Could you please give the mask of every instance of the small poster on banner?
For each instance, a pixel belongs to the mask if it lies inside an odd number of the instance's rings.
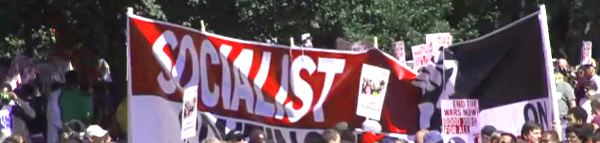
[[[479,109],[478,100],[470,99],[457,99],[453,100],[441,100],[442,134],[445,143],[452,142],[477,143],[479,143],[480,132],[479,123]]]
[[[406,63],[405,46],[404,41],[396,41],[398,42],[394,42],[394,49],[396,57],[399,60],[400,64],[401,64],[405,65]]]
[[[582,47],[581,60],[581,65],[590,65],[594,64],[592,58],[592,42],[590,41],[583,41]]]
[[[197,89],[186,89],[183,97],[182,118],[182,122],[181,139],[185,139],[196,136],[197,116],[198,116],[197,109]]]
[[[419,45],[413,46],[410,48],[412,49],[413,61],[413,69],[417,70],[421,67],[429,63],[430,60],[433,55],[433,49],[429,46],[427,46],[423,44]]]
[[[381,68],[365,64],[363,64],[362,68],[359,93],[356,114],[367,118],[376,120],[380,120],[380,118],[384,101],[387,88],[390,71],[386,69]]]

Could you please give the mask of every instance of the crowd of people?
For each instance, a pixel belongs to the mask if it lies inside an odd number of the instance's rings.
[[[112,142],[111,135],[107,129],[112,128],[116,124],[114,117],[106,117],[107,112],[115,112],[106,110],[108,105],[104,103],[99,95],[94,93],[91,88],[81,84],[80,76],[78,72],[74,71],[68,71],[65,75],[65,83],[61,85],[55,85],[52,93],[48,95],[41,95],[39,82],[32,82],[27,84],[21,85],[13,91],[9,84],[5,84],[1,87],[0,98],[0,116],[2,122],[0,139],[2,143],[41,143],[45,142],[50,143],[107,143]],[[108,118],[114,118],[110,120],[105,120]],[[118,133],[113,133],[116,137]]]
[[[2,71],[0,80],[4,81],[0,86],[0,143],[106,143],[124,140],[126,134],[116,114],[119,103],[110,92],[111,83],[105,78],[111,74],[100,74],[95,78],[90,78],[89,72],[82,72],[63,70],[52,70],[48,71],[44,69],[59,69],[63,66],[57,66],[53,64],[34,64],[30,62],[26,64],[18,63],[26,60],[13,57],[11,65],[5,63],[1,64]],[[97,70],[109,69],[105,67]],[[53,77],[57,75],[61,77]]]

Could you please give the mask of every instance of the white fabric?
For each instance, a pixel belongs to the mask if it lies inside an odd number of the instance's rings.
[[[47,104],[48,106],[46,115],[47,117],[47,133],[46,142],[49,143],[58,143],[59,141],[59,137],[58,135],[62,127],[62,123],[60,109],[58,103],[59,97],[61,93],[61,89],[55,91],[51,93]]]
[[[581,107],[585,110],[588,115],[587,121],[585,122],[590,123],[592,120],[592,111],[593,111],[591,107],[591,101],[586,98],[582,98],[584,99],[581,99],[579,103],[580,107]]]
[[[108,131],[105,130],[100,127],[101,126],[96,125],[92,125],[90,126],[86,129],[85,135],[87,139],[88,138],[89,138],[93,136],[98,137],[104,137],[107,133]]]

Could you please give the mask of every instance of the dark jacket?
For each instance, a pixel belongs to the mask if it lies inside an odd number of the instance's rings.
[[[26,121],[34,119],[36,115],[34,110],[31,107],[28,102],[25,101],[21,99],[15,99],[17,100],[12,100],[15,102],[11,112],[12,126],[12,130],[13,134],[18,134],[22,136],[25,140],[26,143],[30,143],[32,142],[26,122]]]

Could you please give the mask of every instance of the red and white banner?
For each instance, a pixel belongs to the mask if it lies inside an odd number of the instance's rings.
[[[384,133],[397,134],[412,134],[419,130],[418,112],[419,90],[409,83],[417,75],[399,63],[395,58],[375,49],[359,52],[292,48],[285,46],[238,40],[176,25],[152,20],[129,14],[128,26],[129,108],[130,142],[139,143],[165,142],[174,143],[181,142],[182,103],[184,94],[196,94],[198,114],[197,135],[187,139],[194,143],[208,136],[223,137],[228,130],[237,129],[245,133],[257,128],[265,130],[269,138],[279,142],[303,142],[324,129],[332,127],[338,122],[347,121],[351,127],[359,127],[366,119],[356,114],[364,65],[389,70],[389,76],[385,84],[377,83],[376,89],[384,89],[376,93],[385,93],[380,97],[385,97],[378,122],[381,126]]]
[[[592,59],[592,42],[590,41],[583,41],[581,52],[581,65],[586,65],[595,64]]]

